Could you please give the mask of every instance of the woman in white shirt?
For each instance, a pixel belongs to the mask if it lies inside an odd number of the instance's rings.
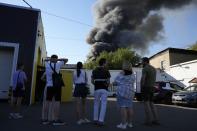
[[[87,94],[88,94],[86,85],[87,83],[87,78],[86,73],[84,69],[83,68],[82,70],[83,66],[82,62],[78,62],[77,64],[77,68],[75,72],[74,71],[73,79],[75,86],[75,88],[73,96],[75,97],[76,103],[77,117],[78,119],[77,124],[81,124],[90,122],[86,117],[86,100]]]

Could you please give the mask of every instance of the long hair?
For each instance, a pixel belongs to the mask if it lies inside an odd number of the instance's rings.
[[[82,70],[83,66],[82,62],[78,62],[77,65],[77,77],[79,77],[81,73],[81,68]]]

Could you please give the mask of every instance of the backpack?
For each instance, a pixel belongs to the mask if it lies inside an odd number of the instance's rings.
[[[53,71],[52,78],[54,88],[55,87],[61,88],[62,86],[66,86],[65,85],[62,78],[62,74],[61,73],[57,73],[55,69],[56,69],[56,62],[54,65],[54,69],[51,64],[50,62],[50,66]]]

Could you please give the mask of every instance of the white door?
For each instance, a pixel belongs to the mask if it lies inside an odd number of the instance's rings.
[[[1,47],[0,45],[0,99],[7,99],[8,97],[9,88],[11,80],[12,68],[13,68],[14,52],[14,48],[12,47]]]

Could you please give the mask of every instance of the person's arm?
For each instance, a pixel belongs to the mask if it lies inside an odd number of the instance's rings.
[[[25,82],[27,82],[27,77],[25,72],[23,72],[23,76],[25,77],[23,77]]]
[[[94,71],[93,69],[91,78],[91,82],[94,86]]]
[[[44,61],[46,62],[50,61],[50,58],[45,58]]]
[[[144,69],[143,69],[142,73],[141,82],[141,89],[142,91],[145,85],[146,73]]]
[[[43,82],[46,78],[46,73],[45,71],[41,77],[41,79]]]
[[[109,71],[107,71],[108,78],[107,79],[107,83],[109,87],[110,84],[110,80],[111,76]]]
[[[59,61],[63,61],[65,65],[68,61],[68,59],[66,58],[61,58],[57,60]]]
[[[88,79],[86,71],[84,71],[85,73],[85,79],[86,85],[88,83]]]

